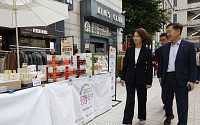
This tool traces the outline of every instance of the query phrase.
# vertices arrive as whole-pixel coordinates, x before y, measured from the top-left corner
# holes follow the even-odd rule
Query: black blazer
[[[158,63],[158,66],[160,61],[160,57],[161,47],[163,46],[161,46],[155,50],[155,53],[156,59]]]
[[[196,52],[194,43],[193,43],[183,40],[182,39],[176,56],[175,65],[175,69],[176,77],[178,85],[182,87],[186,86],[186,85],[188,81],[193,82],[197,81],[196,80],[197,65],[196,64]],[[168,67],[169,59],[169,54],[170,50],[171,42],[164,44],[161,49],[160,62],[158,66],[158,78],[161,78],[163,84],[163,82],[164,82]]]
[[[131,46],[132,47],[127,48],[126,53],[124,59],[121,78],[123,80],[125,80],[126,84],[146,85],[151,85],[152,83],[152,76],[153,72],[152,63],[152,54],[151,50],[143,45],[142,45],[138,58],[136,66],[135,63],[135,45]]]

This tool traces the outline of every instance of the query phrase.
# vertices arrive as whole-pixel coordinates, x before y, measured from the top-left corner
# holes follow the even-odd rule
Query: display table
[[[86,123],[91,120],[95,117],[99,115],[112,108],[111,80],[111,76],[107,74],[102,75],[92,76],[92,78],[85,78],[73,79],[72,82],[64,81],[48,84],[44,87],[39,86],[14,92],[13,94],[4,93],[6,94],[0,94],[0,125],[81,125]]]

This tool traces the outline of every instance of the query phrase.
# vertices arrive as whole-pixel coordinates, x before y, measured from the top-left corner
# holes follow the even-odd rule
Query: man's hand
[[[194,88],[194,83],[192,82],[188,82],[187,85],[188,87],[188,83],[191,87],[191,92]]]
[[[161,86],[162,84],[161,78],[160,77],[159,80]]]
[[[124,88],[124,80],[121,80],[121,84]]]
[[[149,88],[151,88],[151,85],[146,85],[147,90]]]

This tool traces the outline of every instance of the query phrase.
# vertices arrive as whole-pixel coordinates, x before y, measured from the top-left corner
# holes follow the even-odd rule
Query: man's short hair
[[[167,33],[163,33],[159,36],[161,37],[164,36],[168,39]]]
[[[183,27],[181,24],[177,23],[172,23],[168,24],[166,28],[168,28],[170,26],[174,27],[172,28],[176,30],[179,29],[180,29],[180,35],[181,35]]]

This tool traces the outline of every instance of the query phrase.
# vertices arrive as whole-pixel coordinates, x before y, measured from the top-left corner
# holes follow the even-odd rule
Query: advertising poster
[[[115,72],[116,68],[116,48],[112,46],[110,46],[109,49],[109,71],[112,78],[111,77],[111,82],[112,86],[111,84],[112,96],[116,95],[115,94],[115,85],[116,79],[115,78],[116,70]]]
[[[73,56],[73,36],[69,36],[71,37],[65,37],[61,38],[61,55],[64,55]]]

